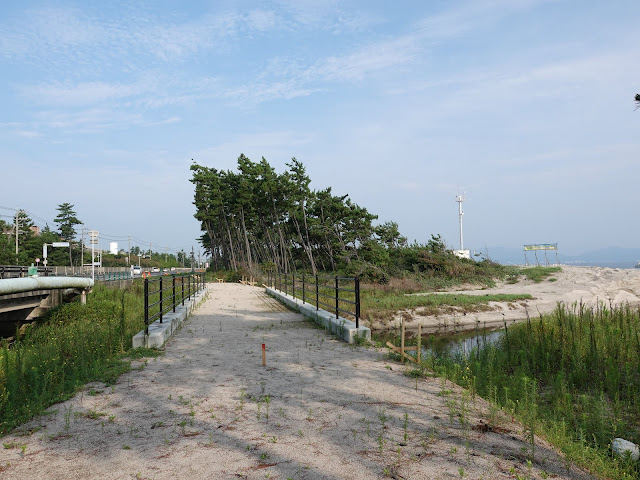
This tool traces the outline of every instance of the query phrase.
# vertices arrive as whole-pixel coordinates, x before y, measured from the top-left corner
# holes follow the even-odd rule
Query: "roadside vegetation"
[[[132,286],[124,290],[110,289],[97,283],[87,300],[86,306],[76,302],[63,305],[49,312],[38,323],[10,345],[5,341],[0,342],[0,434],[6,433],[14,427],[41,413],[51,405],[69,398],[84,384],[91,381],[101,381],[109,384],[114,382],[118,376],[128,370],[130,363],[126,358],[131,349],[131,338],[144,327],[142,287],[141,282],[134,282]]]
[[[486,342],[466,355],[460,352],[454,354],[428,353],[417,373],[422,374],[432,371],[468,389],[472,395],[479,395],[520,420],[531,440],[528,456],[532,462],[536,457],[533,435],[541,435],[562,450],[569,461],[575,462],[603,478],[618,479],[636,479],[640,474],[639,464],[611,456],[610,444],[613,438],[620,437],[640,444],[640,310],[628,307],[612,308],[602,305],[596,309],[575,305],[571,309],[561,308],[539,320],[513,325],[507,328],[497,343]],[[500,425],[489,425],[497,430]]]

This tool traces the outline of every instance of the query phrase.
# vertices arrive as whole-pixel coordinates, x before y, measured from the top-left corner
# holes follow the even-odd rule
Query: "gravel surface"
[[[407,375],[411,368],[389,359],[385,350],[345,345],[300,316],[287,310],[265,294],[263,289],[235,284],[210,284],[208,298],[165,346],[163,356],[133,363],[134,369],[112,386],[92,383],[68,401],[52,406],[47,413],[1,439],[6,448],[0,449],[0,478],[5,479],[276,479],[367,479],[378,478],[429,479],[466,478],[481,479],[543,478],[570,479],[592,478],[565,463],[548,445],[537,439],[533,463],[528,464],[530,446],[524,439],[520,425],[489,409],[484,401],[439,378],[417,379]],[[266,344],[266,367],[262,367],[262,344]]]

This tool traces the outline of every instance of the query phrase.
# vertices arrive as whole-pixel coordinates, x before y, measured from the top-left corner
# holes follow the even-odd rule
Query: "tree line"
[[[242,154],[237,161],[237,171],[219,170],[193,163],[191,181],[195,187],[194,202],[196,209],[195,218],[200,221],[203,234],[199,240],[212,257],[214,268],[255,272],[260,268],[275,268],[283,272],[302,270],[315,274],[319,271],[341,271],[360,275],[365,270],[387,268],[394,250],[406,246],[408,240],[401,235],[395,222],[387,222],[376,226],[373,222],[379,217],[351,200],[348,195],[335,195],[330,187],[312,191],[305,166],[294,157],[287,165],[287,170],[279,174],[264,158],[255,163]]]
[[[29,265],[39,259],[42,263],[43,244],[51,245],[55,242],[69,242],[69,248],[47,248],[48,266],[79,266],[83,263],[91,264],[91,256],[85,243],[84,259],[82,242],[77,240],[77,226],[83,224],[74,210],[74,205],[67,203],[63,203],[57,206],[58,214],[54,220],[58,230],[51,229],[48,224],[39,232],[33,220],[26,211],[21,209],[17,210],[11,222],[0,220],[0,265]],[[138,246],[132,245],[130,254],[121,251],[114,255],[102,254],[102,265],[106,267],[128,266],[139,261],[143,266],[184,267],[191,267],[195,259],[192,255],[182,250],[176,254],[170,254],[143,250]]]
[[[73,265],[75,257],[74,244],[76,233],[76,226],[82,223],[77,217],[72,204],[64,203],[57,207],[58,214],[54,220],[58,227],[57,231],[52,229],[47,225],[39,232],[35,226],[34,222],[25,210],[17,210],[11,223],[0,220],[0,265],[29,265],[42,256],[44,243],[51,244],[55,242],[70,242],[67,250],[55,249],[48,249],[48,259],[50,264],[61,265]]]

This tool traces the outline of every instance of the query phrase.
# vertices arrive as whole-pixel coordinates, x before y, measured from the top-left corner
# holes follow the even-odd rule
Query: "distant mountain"
[[[588,251],[578,255],[564,255],[560,248],[558,255],[560,263],[571,265],[583,265],[606,266],[624,268],[632,268],[640,259],[640,248],[606,247],[606,248]],[[502,264],[516,264],[520,265],[525,263],[525,256],[522,248],[497,247],[487,247],[486,249],[476,252],[481,255],[473,257],[477,259],[485,258],[487,255],[492,260]],[[555,251],[547,251],[547,258],[551,264],[556,262]],[[543,262],[545,257],[544,251],[537,251],[538,261]],[[535,263],[535,256],[532,252],[528,252],[527,257],[530,263]]]

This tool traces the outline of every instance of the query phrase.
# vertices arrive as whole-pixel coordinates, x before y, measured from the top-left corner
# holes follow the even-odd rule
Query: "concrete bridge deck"
[[[45,478],[50,479],[275,479],[341,479],[403,478],[408,479],[460,478],[460,468],[470,478],[504,479],[528,472],[523,453],[527,447],[518,426],[507,419],[501,420],[502,433],[473,429],[486,414],[486,406],[479,398],[472,401],[460,389],[437,378],[417,379],[403,374],[406,367],[388,359],[385,351],[348,345],[268,296],[263,289],[235,284],[210,284],[208,297],[166,344],[161,357],[140,361],[112,387],[94,383],[68,401],[51,407],[48,414],[33,420],[1,440],[12,447],[0,449],[0,471],[3,479]],[[541,441],[537,446],[532,478],[539,478],[543,469],[551,478],[591,478],[565,468],[565,464]],[[262,366],[261,344],[266,344],[266,367]]]

